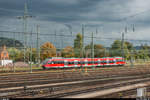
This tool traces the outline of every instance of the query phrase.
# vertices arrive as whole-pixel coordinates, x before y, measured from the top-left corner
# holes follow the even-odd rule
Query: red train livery
[[[99,67],[110,66],[118,65],[118,66],[120,65],[121,66],[125,64],[124,58],[120,57],[107,57],[103,58],[55,58],[47,59],[42,62],[42,65],[43,69],[56,68],[71,68],[75,67],[73,68],[82,67],[91,67],[95,66]]]

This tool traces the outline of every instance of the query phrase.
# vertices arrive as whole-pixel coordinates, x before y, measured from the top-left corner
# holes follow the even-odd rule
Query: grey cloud
[[[94,30],[95,30],[95,27],[99,27],[103,26],[104,28],[104,33],[102,34],[110,34],[111,37],[112,32],[117,32],[124,28],[124,23],[133,24],[135,24],[136,28],[144,29],[144,27],[149,27],[150,25],[150,21],[149,17],[150,12],[148,10],[148,12],[136,15],[136,17],[128,18],[128,17],[140,12],[138,8],[137,10],[136,7],[139,7],[140,4],[136,4],[138,3],[134,2],[139,0],[60,0],[29,0],[27,1],[28,5],[29,14],[37,17],[34,18],[35,21],[34,24],[37,23],[41,24],[45,28],[46,32],[44,32],[44,28],[42,31],[44,33],[48,32],[53,31],[55,27],[53,27],[49,28],[52,23],[54,22],[58,24],[61,24],[58,30],[62,30],[67,33],[68,29],[75,31],[73,33],[81,31],[81,25],[85,23],[88,28],[85,32],[91,31],[89,33]],[[16,19],[16,16],[23,16],[24,4],[26,0],[1,0],[0,3],[0,19],[1,23],[0,25],[5,24],[9,24],[5,22],[9,19]],[[129,19],[125,22],[124,18],[126,17]],[[143,8],[144,10],[149,8]],[[13,22],[12,26],[15,23]],[[140,6],[143,7],[145,6]],[[16,25],[17,27],[17,22]]]

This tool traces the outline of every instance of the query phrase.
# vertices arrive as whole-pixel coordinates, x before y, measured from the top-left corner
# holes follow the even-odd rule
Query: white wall
[[[11,60],[0,60],[0,65],[4,65],[11,64],[14,62]]]

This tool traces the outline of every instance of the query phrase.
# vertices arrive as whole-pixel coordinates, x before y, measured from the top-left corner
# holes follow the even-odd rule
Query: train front
[[[42,68],[45,69],[51,68],[50,67],[51,59],[46,59],[40,64],[42,64]]]

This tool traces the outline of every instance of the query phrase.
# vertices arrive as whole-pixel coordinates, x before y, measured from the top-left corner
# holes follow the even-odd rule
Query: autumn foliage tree
[[[62,51],[62,57],[67,57],[65,58],[74,57],[74,49],[70,46],[65,47]]]
[[[40,57],[42,61],[43,60],[47,58],[54,57],[56,56],[56,48],[52,43],[48,42],[45,43],[40,47],[41,49],[40,55],[41,53]]]

